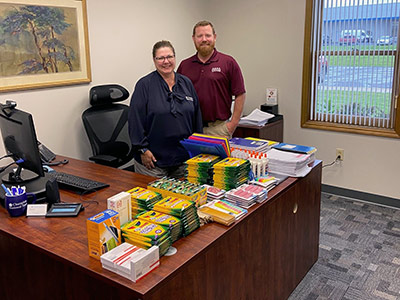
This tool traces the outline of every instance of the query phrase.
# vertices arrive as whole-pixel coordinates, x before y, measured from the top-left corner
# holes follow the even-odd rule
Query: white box
[[[115,211],[119,213],[121,226],[127,222],[131,220],[131,197],[130,193],[125,192],[121,192],[107,199],[107,208]]]
[[[106,253],[101,256],[101,260],[103,268],[116,273],[135,282],[142,278],[154,269],[159,266],[159,251],[158,246],[153,246],[147,250],[141,248],[128,243],[124,243],[119,246]]]
[[[267,88],[266,91],[266,104],[269,105],[277,105],[278,103],[278,90],[275,88]]]

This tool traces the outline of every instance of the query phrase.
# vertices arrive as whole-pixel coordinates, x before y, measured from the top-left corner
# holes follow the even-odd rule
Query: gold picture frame
[[[87,21],[86,0],[0,0],[0,92],[51,87],[87,83],[91,81],[91,77]]]

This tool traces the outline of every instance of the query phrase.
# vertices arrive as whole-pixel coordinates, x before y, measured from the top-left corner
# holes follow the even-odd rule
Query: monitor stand
[[[10,173],[6,174],[2,177],[2,183],[7,187],[11,189],[12,186],[26,186],[26,192],[35,194],[37,200],[36,203],[43,203],[46,199],[46,184],[49,179],[46,172],[44,177],[40,177],[35,173],[28,170],[22,170],[18,179],[14,178],[12,173],[10,177]],[[4,208],[4,199],[5,195],[2,190],[0,193],[0,203]],[[28,202],[31,203],[31,201]]]

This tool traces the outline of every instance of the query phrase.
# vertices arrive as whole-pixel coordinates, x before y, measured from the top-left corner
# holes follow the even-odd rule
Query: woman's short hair
[[[175,55],[175,50],[170,41],[162,40],[154,44],[152,52],[153,57],[155,59],[157,50],[164,47],[168,47],[172,50],[174,55]]]

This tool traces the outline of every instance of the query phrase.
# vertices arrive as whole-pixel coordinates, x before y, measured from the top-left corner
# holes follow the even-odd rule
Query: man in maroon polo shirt
[[[245,100],[245,91],[244,80],[239,66],[233,57],[219,52],[215,49],[216,35],[213,25],[208,21],[201,21],[194,25],[192,39],[197,50],[196,54],[182,61],[179,66],[177,72],[189,77],[193,84],[198,95],[200,103],[204,127],[203,132],[210,135],[222,136],[230,138],[238,125],[242,113]],[[231,114],[232,96],[235,96],[234,108],[232,117],[229,121]]]

